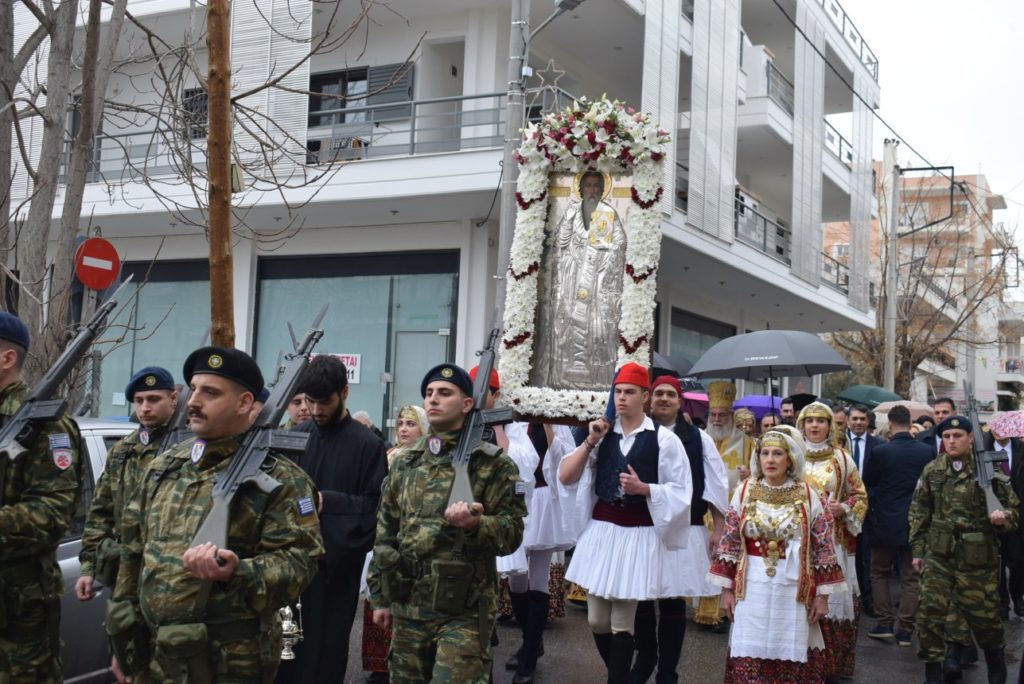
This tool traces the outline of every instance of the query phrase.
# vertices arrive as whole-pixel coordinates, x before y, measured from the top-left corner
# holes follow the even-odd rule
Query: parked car
[[[79,554],[85,519],[91,504],[96,482],[103,470],[107,453],[112,445],[135,429],[135,423],[76,418],[88,456],[83,465],[83,485],[82,496],[71,527],[56,552],[65,583],[65,593],[61,600],[61,618],[60,635],[64,645],[62,651],[65,682],[112,682],[113,678],[109,670],[110,660],[103,623],[105,616],[105,607],[109,589],[97,586],[96,597],[88,602],[79,601],[75,596],[74,587],[79,577]]]

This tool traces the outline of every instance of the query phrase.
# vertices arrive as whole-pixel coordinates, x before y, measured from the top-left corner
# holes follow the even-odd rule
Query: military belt
[[[207,632],[211,641],[227,642],[244,640],[258,638],[260,631],[260,622],[256,617],[247,619],[220,623],[207,623]]]

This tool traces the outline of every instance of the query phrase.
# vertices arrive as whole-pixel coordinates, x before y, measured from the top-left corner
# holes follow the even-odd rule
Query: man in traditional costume
[[[564,515],[586,522],[565,577],[583,587],[588,592],[588,618],[599,653],[607,665],[610,683],[628,684],[633,657],[635,615],[638,601],[683,597],[685,590],[678,568],[683,565],[690,534],[689,506],[693,495],[689,463],[680,440],[672,431],[656,425],[644,412],[650,385],[647,368],[629,362],[617,373],[613,389],[616,417],[613,425],[604,417],[590,423],[588,437],[561,461],[559,479]]]
[[[735,384],[727,381],[710,382],[707,388],[709,402],[708,425],[707,432],[712,439],[726,469],[730,496],[736,487],[749,473],[749,462],[755,448],[755,440],[734,425],[734,404],[737,392]],[[694,619],[696,623],[710,626],[714,633],[725,634],[728,630],[727,620],[720,608],[719,596],[701,596]]]
[[[832,681],[845,677],[853,678],[860,607],[856,567],[857,535],[861,532],[868,504],[866,491],[859,472],[851,456],[845,450],[832,446],[832,410],[823,403],[815,401],[802,409],[797,420],[797,427],[803,433],[805,444],[805,478],[808,483],[817,488],[826,496],[829,509],[834,519],[835,553],[846,579],[848,591],[829,595],[829,611],[821,626],[825,640],[827,665],[826,680]]]

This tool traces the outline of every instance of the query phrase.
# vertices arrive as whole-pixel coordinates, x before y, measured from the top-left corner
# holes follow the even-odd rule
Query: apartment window
[[[736,327],[679,309],[673,308],[671,315],[670,356],[679,357],[692,361],[696,361],[712,346],[718,341],[737,334]]]
[[[845,257],[849,256],[850,250],[850,245],[847,243],[838,243],[833,245],[832,250],[834,258],[838,258]]]
[[[363,121],[379,122],[410,118],[411,106],[407,104],[395,106],[379,106],[391,103],[405,103],[412,100],[413,68],[405,63],[379,66],[357,68],[311,75],[309,92],[317,94],[310,96],[308,127],[315,127]]]
[[[207,137],[208,113],[208,95],[204,88],[186,88],[182,94],[182,110],[184,129],[190,140],[202,139]]]

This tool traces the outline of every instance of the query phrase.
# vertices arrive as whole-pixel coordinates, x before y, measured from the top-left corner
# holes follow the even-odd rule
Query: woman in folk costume
[[[844,577],[835,555],[831,515],[823,495],[803,480],[803,440],[797,431],[787,425],[772,429],[760,438],[757,457],[753,459],[751,477],[739,485],[732,498],[725,529],[713,561],[708,580],[722,586],[722,605],[733,619],[725,680],[729,684],[775,682],[813,684],[825,681],[825,645],[818,622],[828,612],[828,597],[846,592]]]
[[[633,632],[638,601],[682,597],[686,585],[677,569],[684,564],[690,532],[689,508],[693,489],[688,459],[679,438],[671,430],[658,426],[644,412],[650,385],[647,368],[629,362],[620,369],[613,383],[614,423],[604,416],[590,423],[588,436],[559,465],[559,494],[568,530],[583,529],[565,577],[587,590],[588,619],[598,651],[608,668],[608,683],[629,684],[634,651]]]
[[[708,384],[707,389],[709,404],[709,423],[706,431],[714,442],[727,471],[730,496],[739,483],[748,476],[749,462],[755,450],[755,441],[736,425],[733,406],[736,399],[737,390],[734,383],[727,381],[716,381]],[[720,606],[720,597],[716,595],[699,597],[694,618],[695,623],[707,626],[716,633],[725,634],[728,629],[726,617]],[[707,522],[710,530],[711,522],[709,518]]]
[[[361,650],[363,670],[371,673],[367,682],[388,682],[387,656],[391,645],[391,630],[376,625],[372,619],[372,611],[369,600],[364,600],[363,628]],[[399,410],[396,420],[396,445],[387,452],[388,467],[403,450],[412,446],[424,435],[429,432],[429,424],[424,409],[418,406],[406,405]],[[362,580],[363,592],[367,594],[366,579],[367,569],[372,558],[372,551],[367,554]]]
[[[827,680],[853,676],[860,606],[855,557],[857,536],[861,531],[868,504],[866,491],[859,472],[848,452],[832,445],[832,410],[822,402],[812,402],[799,413],[797,428],[803,433],[805,444],[805,480],[824,494],[833,517],[836,554],[844,573],[849,591],[830,595],[828,614],[821,626],[826,643]]]

